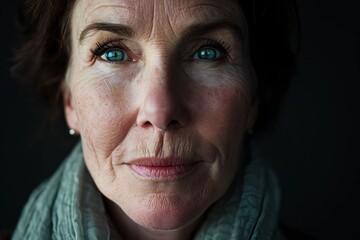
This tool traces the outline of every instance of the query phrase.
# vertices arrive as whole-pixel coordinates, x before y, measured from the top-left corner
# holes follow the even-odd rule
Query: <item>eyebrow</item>
[[[107,23],[95,23],[88,25],[81,33],[79,39],[79,40],[80,45],[90,33],[90,32],[95,30],[100,31],[105,31],[112,32],[118,35],[125,36],[123,37],[131,38],[135,35],[133,30],[130,28],[126,26],[121,24]]]
[[[234,33],[237,38],[242,41],[244,40],[244,33],[242,29],[237,25],[231,22],[225,21],[219,21],[221,22],[205,23],[197,23],[192,25],[185,29],[182,33],[182,39],[189,39],[195,36],[199,36],[213,32],[222,29],[227,29]],[[90,33],[95,30],[100,31],[105,31],[112,32],[118,35],[125,36],[123,37],[131,38],[135,36],[135,32],[129,27],[121,24],[107,23],[94,23],[87,26],[81,33],[79,39],[80,45]]]
[[[199,23],[189,26],[182,34],[182,39],[190,39],[194,37],[195,36],[199,36],[220,30],[227,29],[231,31],[240,41],[244,41],[244,34],[243,29],[242,29],[237,25],[231,22],[227,21],[217,21],[219,22],[205,23]]]

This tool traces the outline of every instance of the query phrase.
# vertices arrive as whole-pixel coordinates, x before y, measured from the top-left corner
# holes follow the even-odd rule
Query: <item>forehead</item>
[[[195,23],[220,22],[231,22],[242,27],[244,23],[243,15],[239,6],[235,0],[143,0],[79,0],[73,11],[73,19],[72,24],[78,35],[80,31],[90,24],[97,23],[120,23],[130,27],[136,31],[149,35],[159,31],[171,31],[174,35],[178,35],[190,25]]]

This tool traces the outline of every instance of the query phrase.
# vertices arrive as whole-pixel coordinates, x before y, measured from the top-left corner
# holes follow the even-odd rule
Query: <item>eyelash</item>
[[[215,48],[223,53],[228,58],[230,58],[231,47],[222,40],[216,40],[204,39],[199,43],[194,46],[191,50],[191,55],[187,57],[190,59],[202,48],[210,47]],[[123,39],[108,39],[107,41],[101,42],[97,42],[95,48],[90,50],[94,57],[99,57],[105,53],[107,51],[113,49],[120,49],[126,51],[124,52],[129,52],[126,46],[120,41]],[[223,59],[218,59],[221,60]]]
[[[191,52],[191,55],[189,57],[190,59],[200,50],[204,48],[215,48],[224,54],[225,54],[225,57],[230,58],[231,48],[232,47],[228,44],[226,44],[224,40],[217,40],[207,39],[203,39],[202,41],[194,46],[190,52]],[[216,59],[219,60],[224,60],[222,59]],[[201,60],[199,61],[203,61],[205,60]],[[206,60],[204,61],[208,61],[210,60]]]
[[[127,48],[121,43],[121,39],[108,39],[107,41],[103,42],[97,42],[95,48],[90,50],[92,54],[96,57],[98,57],[105,53],[107,51],[111,49],[121,49],[125,51],[126,51]]]

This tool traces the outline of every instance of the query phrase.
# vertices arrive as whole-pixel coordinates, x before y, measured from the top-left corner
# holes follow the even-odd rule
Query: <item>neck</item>
[[[117,229],[123,238],[123,239],[136,240],[163,240],[167,239],[178,240],[184,240],[191,239],[196,231],[200,226],[202,222],[202,218],[198,219],[182,228],[171,230],[167,230],[155,229],[147,228],[136,223],[129,218],[122,210],[122,209],[113,202],[106,198],[104,198],[105,205],[110,216],[114,222]]]

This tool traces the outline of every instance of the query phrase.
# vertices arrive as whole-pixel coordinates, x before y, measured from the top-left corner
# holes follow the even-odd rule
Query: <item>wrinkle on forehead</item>
[[[220,14],[223,16],[225,11],[225,15],[231,19],[234,20],[238,19],[242,14],[240,10],[239,5],[234,1],[225,1],[229,3],[225,6],[224,1],[219,1],[212,2],[206,1],[202,3],[197,1],[193,4],[189,4],[188,6],[191,10],[196,16],[196,11],[197,11],[203,8],[212,9],[211,11],[207,11],[206,13],[210,14],[208,15],[207,15],[210,19],[216,17]],[[199,11],[200,13],[204,13],[204,11]]]
[[[225,18],[238,24],[243,27],[243,15],[240,8],[236,2],[232,0],[227,1],[209,0],[132,0],[80,0],[80,5],[75,17],[78,17],[74,23],[78,25],[77,35],[87,25],[96,22],[124,23],[139,33],[142,37],[150,39],[156,36],[161,36],[170,39],[175,37],[179,38],[184,29],[192,23],[216,21],[218,19],[222,20]]]
[[[149,38],[154,40],[155,36],[159,36],[163,35],[166,39],[171,39],[171,36],[175,36],[177,35],[174,29],[178,28],[177,27],[177,22],[181,22],[182,18],[178,16],[176,17],[177,21],[173,21],[171,20],[171,16],[176,14],[172,14],[172,11],[174,11],[174,9],[178,9],[177,13],[180,12],[180,7],[176,8],[176,6],[172,5],[168,5],[174,1],[170,1],[161,0],[157,1],[154,1],[153,8],[153,13],[152,22],[149,22],[149,25],[151,25],[151,33],[149,34]]]
[[[108,4],[103,4],[99,6],[98,6],[93,9],[92,8],[88,14],[86,9],[83,11],[86,13],[86,17],[84,18],[84,22],[90,22],[87,20],[91,17],[93,17],[95,12],[99,12],[104,9],[108,8],[117,9],[123,9],[126,11],[123,13],[130,13],[131,11],[132,10],[128,7],[124,5]],[[127,14],[125,15],[129,15],[131,14]]]

